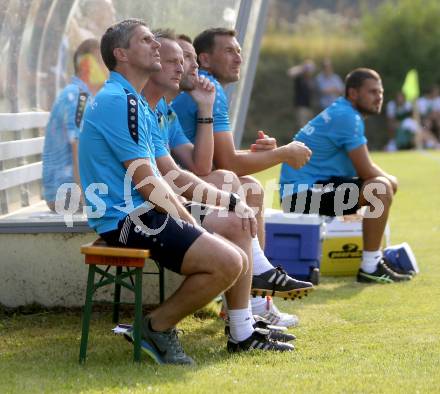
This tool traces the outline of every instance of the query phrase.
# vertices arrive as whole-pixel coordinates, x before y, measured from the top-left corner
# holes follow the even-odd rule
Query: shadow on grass
[[[306,304],[324,304],[333,300],[349,299],[356,296],[370,285],[368,285],[357,283],[355,277],[326,277],[321,279],[321,282],[307,298],[303,298],[300,302],[304,300]]]
[[[141,386],[157,386],[171,384],[185,380],[187,375],[191,375],[211,366],[227,362],[231,357],[226,350],[226,338],[223,333],[224,325],[220,319],[213,319],[210,312],[186,319],[178,326],[186,331],[180,336],[185,349],[198,363],[195,367],[157,365],[146,355],[142,354],[142,362],[138,365],[133,362],[133,346],[121,336],[110,333],[113,327],[111,311],[100,311],[93,313],[91,322],[86,365],[78,365],[81,330],[81,314],[77,311],[38,312],[32,315],[24,315],[16,314],[2,319],[0,354],[7,367],[0,375],[4,375],[3,382],[17,388],[22,388],[25,392],[32,387],[32,382],[37,382],[45,392],[56,391],[63,388],[74,387],[76,392],[84,390],[106,391],[120,387],[124,391]],[[125,309],[121,314],[120,322],[131,322],[134,315]]]

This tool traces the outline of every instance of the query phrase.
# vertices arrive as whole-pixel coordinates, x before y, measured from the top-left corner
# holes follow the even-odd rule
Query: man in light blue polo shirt
[[[249,175],[285,161],[296,167],[303,165],[310,156],[310,150],[301,143],[294,142],[286,146],[277,148],[275,139],[270,138],[259,130],[259,136],[251,151],[239,150],[235,149],[229,116],[229,108],[228,99],[224,89],[229,84],[239,80],[242,60],[240,46],[237,40],[235,31],[222,28],[214,28],[203,31],[194,40],[194,46],[186,40],[180,39],[179,43],[187,55],[200,63],[200,74],[211,80],[217,90],[213,110],[213,143],[214,147],[213,162],[216,169],[232,171],[244,193],[247,204],[257,210],[258,238],[253,240],[254,272],[253,289],[262,288],[268,290],[258,295],[285,293],[296,285],[296,281],[280,268],[274,268],[264,255],[263,251],[265,242],[263,206],[264,196],[263,188],[257,180]],[[201,120],[194,101],[189,91],[184,91],[173,100],[172,105],[186,134],[197,149],[201,132],[195,129]],[[254,312],[271,320],[274,324],[290,326],[298,324],[297,316],[279,312],[270,298],[252,298],[252,308]],[[216,178],[213,173],[202,178],[222,189],[226,177]]]
[[[224,237],[240,247],[247,255],[249,261],[253,263],[253,249],[251,243],[253,234],[247,231],[243,231],[242,224],[241,211],[252,213],[251,209],[241,200],[237,202],[234,212],[229,212],[224,209],[213,208],[213,206],[229,208],[231,203],[230,193],[212,186],[190,172],[179,167],[173,159],[173,157],[181,158],[179,146],[184,145],[193,145],[184,138],[179,138],[183,133],[175,126],[179,124],[172,110],[167,110],[167,104],[163,97],[174,97],[179,89],[178,79],[182,78],[182,68],[180,64],[183,60],[182,50],[176,40],[175,34],[168,30],[162,30],[156,33],[156,37],[161,44],[160,52],[161,56],[162,70],[151,77],[144,88],[143,93],[151,107],[156,107],[158,123],[157,128],[152,130],[156,159],[159,169],[164,176],[173,172],[176,186],[185,190],[183,194],[189,200],[185,205],[192,214],[206,229]],[[196,87],[192,94],[198,98],[204,97],[209,103],[214,92],[210,83],[206,84],[206,80],[199,76],[195,82]],[[226,293],[228,311],[231,318],[231,336],[234,337],[234,320],[236,313],[234,306]],[[285,340],[286,334],[270,330],[271,338]],[[271,324],[260,317],[258,325],[267,327]],[[256,326],[251,307],[246,318],[250,317],[252,323]],[[292,280],[297,284],[297,295],[302,292],[299,288],[305,283]],[[211,197],[210,201],[206,199],[200,199],[205,194]],[[251,279],[252,269],[249,269],[249,280]],[[310,283],[307,291],[311,290]],[[204,202],[211,205],[200,204]],[[289,296],[286,291],[285,296]]]
[[[155,161],[155,151],[152,139],[152,129],[157,126],[154,114],[140,93],[152,74],[161,70],[159,44],[142,20],[129,19],[111,26],[101,39],[101,51],[104,62],[111,72],[109,79],[85,114],[83,131],[80,136],[79,153],[81,181],[87,203],[89,223],[109,245],[149,249],[152,258],[161,265],[185,277],[180,287],[162,304],[146,316],[141,327],[142,349],[158,363],[181,364],[194,364],[192,358],[186,355],[177,336],[175,325],[182,319],[198,310],[224,291],[233,292],[240,303],[247,307],[250,285],[246,283],[247,259],[243,252],[201,228],[180,202],[178,197],[171,188],[171,182],[162,178]],[[261,346],[269,350],[292,350],[292,346],[279,346],[262,334]],[[249,321],[244,320],[237,331],[248,332],[254,341],[254,329]]]
[[[313,155],[308,163],[300,169],[295,169],[283,163],[280,180],[283,210],[292,212],[315,213],[331,216],[338,216],[355,213],[361,206],[368,206],[363,222],[363,258],[357,278],[358,282],[368,282],[389,283],[411,279],[411,275],[400,274],[391,270],[383,259],[381,243],[388,217],[392,200],[397,190],[397,179],[383,170],[371,160],[364,131],[364,118],[369,115],[379,114],[383,99],[383,89],[380,77],[374,70],[361,68],[353,71],[347,75],[345,83],[345,97],[341,97],[302,128],[293,139],[304,143],[313,150]]]
[[[60,93],[54,102],[46,129],[42,159],[43,163],[43,173],[42,177],[43,187],[43,197],[52,212],[56,210],[57,190],[64,184],[79,183],[78,160],[77,156],[78,148],[78,140],[84,112],[87,104],[91,101],[92,97],[100,88],[106,77],[106,73],[99,51],[99,42],[94,39],[88,39],[81,43],[74,53],[73,60],[75,74],[70,82]],[[69,209],[72,193],[79,192],[79,187],[75,189],[69,189],[65,200],[62,200],[63,193],[58,196],[63,209]],[[75,194],[74,198],[79,202],[80,196]],[[94,70],[93,77],[91,79],[91,70]]]

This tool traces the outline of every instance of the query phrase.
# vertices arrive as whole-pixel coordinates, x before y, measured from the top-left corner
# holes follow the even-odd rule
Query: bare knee
[[[234,172],[227,170],[219,169],[214,171],[207,177],[205,179],[207,182],[212,184],[218,188],[227,191],[235,192],[239,190],[241,184],[238,177]]]
[[[243,272],[246,263],[244,263],[243,257],[238,250],[235,250],[232,246],[228,246],[226,250],[223,251],[220,258],[215,261],[214,274],[217,280],[222,282],[224,286],[222,287],[226,288],[233,284]]]
[[[386,208],[391,206],[393,200],[394,192],[394,188],[390,180],[385,177],[377,177],[370,180],[365,183],[362,190],[363,197],[366,199],[366,203],[362,205],[370,205],[374,199],[379,200],[383,203]]]
[[[242,192],[246,198],[246,203],[253,208],[258,208],[261,213],[264,201],[264,190],[260,182],[256,179],[250,176],[244,176],[239,178],[241,183]]]

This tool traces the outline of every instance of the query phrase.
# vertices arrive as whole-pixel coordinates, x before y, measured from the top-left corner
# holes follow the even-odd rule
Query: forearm
[[[234,172],[239,176],[249,175],[266,169],[274,166],[285,161],[286,160],[287,152],[284,146],[268,151],[257,152],[243,151],[234,151],[227,159],[221,158],[219,160],[215,160],[215,164],[217,168],[226,169]]]
[[[197,123],[197,127],[196,136],[192,158],[193,160],[193,167],[189,169],[197,175],[201,176],[208,175],[212,169],[214,150],[213,123]],[[212,106],[205,107],[199,106],[198,113],[198,118],[212,118]]]
[[[226,191],[221,190],[214,186],[202,180],[190,172],[182,170],[180,176],[174,180],[175,185],[182,190],[182,195],[189,200],[207,204],[217,206],[228,207],[230,194]]]
[[[176,195],[167,183],[162,180],[164,179],[153,177],[149,177],[148,181],[142,186],[138,190],[144,199],[152,203],[157,211],[170,214],[173,216],[177,216],[183,220],[192,222],[192,218],[188,212],[183,206]]]

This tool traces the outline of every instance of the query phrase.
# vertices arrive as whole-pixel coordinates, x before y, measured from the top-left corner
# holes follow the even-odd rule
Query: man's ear
[[[349,88],[347,92],[347,99],[355,99],[353,100],[357,99],[358,95],[358,93],[357,89],[353,88]]]
[[[124,48],[116,48],[113,50],[113,54],[116,60],[120,62],[126,62],[127,60],[126,52],[125,52]]]
[[[205,52],[199,54],[198,57],[199,66],[205,68],[210,68],[210,54],[209,54]]]

